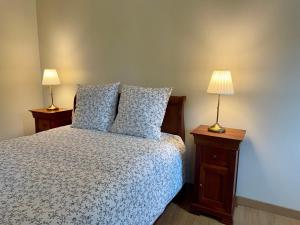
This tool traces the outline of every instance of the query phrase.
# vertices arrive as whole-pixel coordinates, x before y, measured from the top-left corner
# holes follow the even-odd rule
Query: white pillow
[[[161,135],[161,127],[164,117],[168,101],[171,94],[172,88],[146,88],[140,87],[123,85],[122,89],[118,109],[118,113],[116,118],[111,128],[111,132],[130,135],[135,136],[155,139],[159,139]]]
[[[72,127],[76,128],[89,129],[93,129],[101,131],[108,131],[112,124],[115,117],[118,99],[118,95],[119,83],[112,83],[114,84],[98,85],[93,85],[79,86],[76,97],[76,108],[75,113],[73,118]]]

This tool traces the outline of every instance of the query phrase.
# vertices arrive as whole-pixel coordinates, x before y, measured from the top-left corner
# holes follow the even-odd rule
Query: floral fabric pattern
[[[167,105],[172,89],[170,88],[147,88],[131,86],[124,85],[122,88],[120,100],[118,108],[118,113],[113,125],[111,129],[111,132],[130,135],[140,137],[156,139],[159,139],[161,135],[161,127],[165,113]]]
[[[163,133],[160,140],[147,139],[92,130],[77,129],[66,126],[39,133],[32,136],[23,137],[0,142],[0,224],[11,225],[107,225],[151,225],[163,211],[166,206],[177,193],[183,185],[183,160],[185,147],[180,137]]]
[[[76,108],[73,120],[72,127],[76,128],[89,129],[93,129],[103,131],[108,131],[113,123],[115,117],[118,99],[118,91],[119,83],[113,83],[115,84],[99,85],[93,85],[79,86],[76,97]]]

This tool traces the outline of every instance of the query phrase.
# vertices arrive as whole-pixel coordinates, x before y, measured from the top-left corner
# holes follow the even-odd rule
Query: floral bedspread
[[[154,223],[166,206],[183,186],[183,160],[185,149],[184,144],[179,136],[164,134],[160,140],[152,140],[117,134],[72,128],[65,126],[30,136],[18,138],[0,142],[0,224],[11,225],[56,225],[60,224],[89,225],[149,225]]]

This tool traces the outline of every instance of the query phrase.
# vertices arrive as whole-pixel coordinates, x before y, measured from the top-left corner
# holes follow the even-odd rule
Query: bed
[[[154,140],[92,130],[77,129],[66,126],[33,135],[0,142],[0,224],[18,224],[22,225],[33,224],[62,224],[133,225],[149,225],[154,223],[181,188],[184,182],[184,155],[185,151],[184,136],[183,104],[185,97],[171,96],[168,105],[162,128],[163,134],[161,140]]]

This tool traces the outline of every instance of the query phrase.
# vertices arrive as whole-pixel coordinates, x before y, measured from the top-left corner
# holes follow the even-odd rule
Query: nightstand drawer
[[[69,118],[65,118],[67,119],[53,120],[51,123],[51,128],[54,128],[68,125],[72,123],[72,120]]]
[[[228,166],[229,164],[228,154],[226,150],[224,151],[223,149],[215,148],[205,147],[202,152],[203,154],[202,159],[204,164],[205,163],[215,165],[224,166]]]
[[[41,131],[49,130],[51,127],[50,121],[48,120],[39,119],[38,122],[38,129]]]

